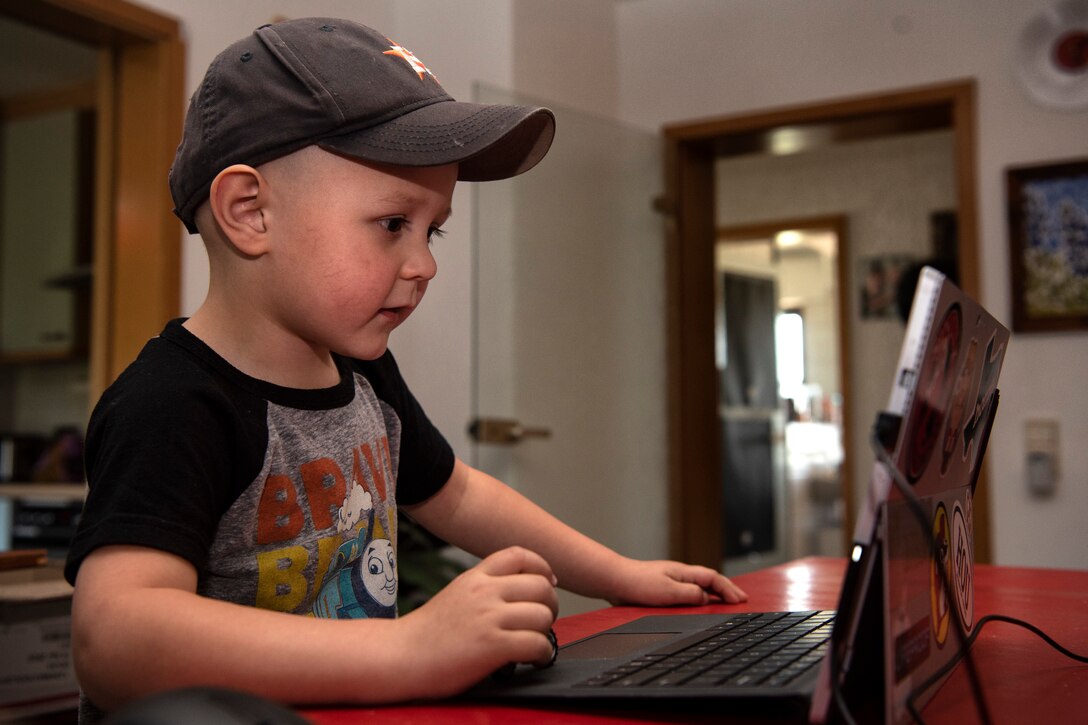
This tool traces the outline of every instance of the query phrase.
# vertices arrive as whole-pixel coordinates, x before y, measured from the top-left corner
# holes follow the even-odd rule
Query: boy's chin
[[[376,339],[355,342],[351,341],[345,345],[343,349],[337,349],[336,352],[346,357],[362,360],[374,360],[379,358],[387,352],[389,339],[388,334]]]

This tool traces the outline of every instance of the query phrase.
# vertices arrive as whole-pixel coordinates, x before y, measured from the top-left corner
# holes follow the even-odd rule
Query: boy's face
[[[374,359],[384,353],[390,333],[416,309],[437,269],[429,244],[450,215],[457,165],[417,168],[364,164],[311,147],[298,153],[286,164],[269,164],[262,169],[270,183],[271,195],[265,209],[273,252],[267,259],[273,270],[266,297],[270,301],[276,325],[320,354],[327,350],[362,359]]]

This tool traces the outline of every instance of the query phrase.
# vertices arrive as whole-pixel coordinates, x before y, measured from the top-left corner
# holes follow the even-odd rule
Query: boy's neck
[[[340,380],[340,374],[330,351],[326,349],[316,349],[301,339],[266,334],[264,327],[267,323],[237,320],[237,318],[216,316],[203,307],[184,323],[184,327],[234,367],[248,376],[280,386],[301,389],[317,389],[335,386]]]

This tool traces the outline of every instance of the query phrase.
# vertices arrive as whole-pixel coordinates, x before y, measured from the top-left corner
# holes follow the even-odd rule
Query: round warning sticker
[[[949,628],[951,611],[946,589],[942,581],[943,576],[951,586],[950,559],[950,530],[947,509],[943,503],[939,503],[933,519],[932,534],[934,540],[933,557],[930,563],[930,596],[932,632],[938,646],[943,646],[947,638]]]
[[[951,555],[952,583],[959,616],[965,631],[970,632],[973,625],[974,604],[973,599],[973,555],[969,521],[963,508],[957,500],[954,504],[951,526]]]

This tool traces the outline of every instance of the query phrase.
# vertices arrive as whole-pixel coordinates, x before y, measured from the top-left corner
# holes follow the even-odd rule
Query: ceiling
[[[70,86],[83,81],[93,80],[96,74],[97,56],[96,48],[55,35],[0,15],[0,99],[8,99],[17,96]]]

